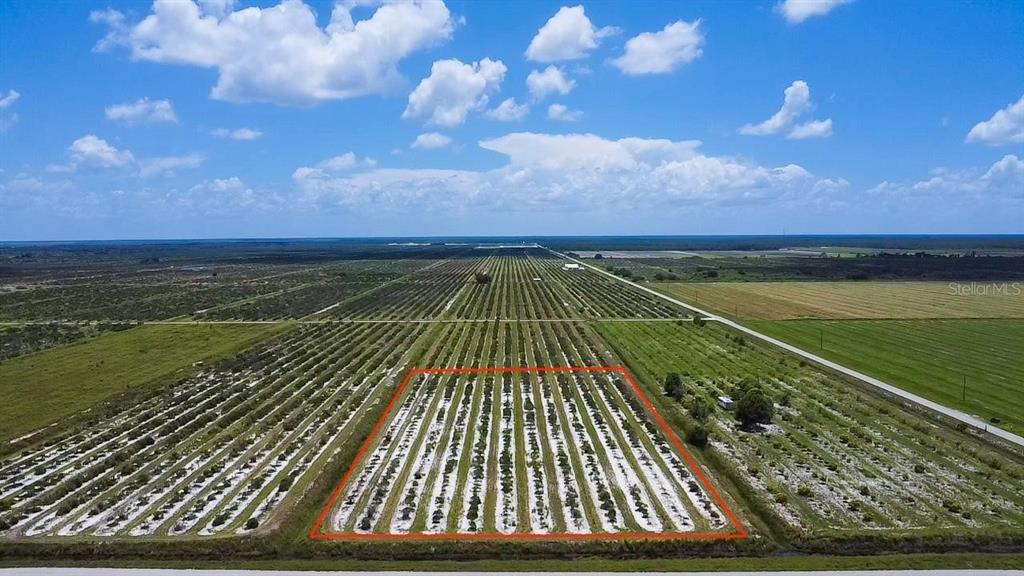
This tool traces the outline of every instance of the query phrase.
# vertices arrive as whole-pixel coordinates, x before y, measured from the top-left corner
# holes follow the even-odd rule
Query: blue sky
[[[1024,3],[835,1],[799,2],[430,2],[200,2],[5,2],[0,18],[0,240],[138,238],[506,234],[1024,233]]]

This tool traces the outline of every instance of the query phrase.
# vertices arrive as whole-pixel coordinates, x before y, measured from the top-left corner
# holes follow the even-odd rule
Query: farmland
[[[875,320],[750,322],[752,327],[924,396],[988,420],[995,418],[1000,425],[1019,434],[1024,432],[1024,356],[1024,321],[1013,319],[980,319],[976,320]]]
[[[653,420],[620,371],[600,367],[607,352],[590,336],[574,324],[472,324],[453,324],[442,333],[426,363],[439,368],[414,374],[396,399],[392,418],[386,422],[363,460],[349,473],[325,519],[328,535],[493,534],[497,535],[680,534],[717,532],[728,526],[727,514]],[[491,370],[487,366],[515,366]]]
[[[538,248],[430,244],[311,244],[87,248],[85,255],[63,248],[41,249],[2,267],[0,385],[5,401],[0,458],[0,537],[37,555],[60,549],[159,550],[173,557],[193,544],[217,551],[248,547],[262,555],[422,554],[415,541],[475,557],[511,546],[559,557],[571,550],[664,554],[811,549],[879,538],[896,550],[961,537],[1014,549],[1023,541],[1022,456],[996,448],[978,435],[956,429],[769,347],[751,342],[719,323],[695,319],[689,310]],[[818,314],[843,320],[751,321],[751,325],[815,350],[816,322],[829,322],[826,351],[843,351],[842,363],[865,371],[890,364],[880,376],[908,388],[925,379],[947,396],[960,389],[945,374],[967,365],[981,406],[1014,426],[1014,382],[1021,380],[1019,320],[985,318],[1013,314],[1017,301],[942,300],[935,283],[906,283],[900,302],[883,302],[884,284],[837,285],[775,294],[789,317]],[[764,389],[775,412],[770,421],[750,428],[715,403],[720,395],[740,396],[753,385]],[[740,286],[672,283],[657,286],[687,299],[687,290],[723,294],[722,307],[747,297]],[[683,393],[667,396],[663,384],[670,373],[679,374]],[[912,347],[919,362],[903,362],[885,350]],[[846,317],[900,313],[900,320],[850,320]],[[951,338],[967,341],[956,356],[942,352]]]
[[[307,472],[347,438],[346,433],[364,405],[383,391],[380,382],[389,378],[422,327],[381,324],[340,324],[298,328],[260,346],[226,368],[207,370],[181,381],[113,418],[70,433],[37,449],[16,455],[0,465],[0,488],[6,511],[0,517],[4,529],[29,536],[210,535],[251,531],[261,524],[304,479]]]
[[[998,282],[976,283],[972,285],[946,282],[722,282],[718,283],[672,283],[658,284],[658,288],[667,293],[715,312],[741,320],[842,319],[1008,318],[1024,318],[1024,290],[1012,290],[1020,284]],[[1006,288],[1003,292],[994,292],[993,286]]]
[[[708,418],[712,442],[703,457],[718,461],[774,511],[789,526],[807,533],[850,534],[883,530],[890,533],[956,533],[1010,530],[1024,522],[1024,498],[1019,489],[1024,467],[979,441],[932,424],[884,400],[831,376],[796,362],[762,346],[746,343],[719,326],[626,323],[601,323],[597,328],[655,395],[659,376],[673,370],[682,374],[687,394],[670,408],[681,422],[690,419],[688,408],[698,397],[712,404],[717,396],[733,394],[741,382],[752,379],[765,388],[778,406],[777,418],[760,432],[743,431],[727,411],[716,409]]]
[[[6,360],[0,363],[0,390],[5,400],[0,406],[0,440],[6,441],[88,408],[101,401],[136,387],[144,386],[162,377],[174,376],[191,369],[194,363],[233,354],[251,345],[271,329],[266,325],[146,325]]]
[[[961,248],[930,251],[907,248],[896,249],[823,246],[788,246],[775,243],[762,245],[756,242],[727,249],[720,247],[707,250],[587,251],[579,250],[574,253],[588,256],[588,261],[610,269],[627,270],[632,277],[649,281],[718,282],[818,281],[860,282],[871,281],[924,281],[969,283],[995,281],[1021,282],[1024,278],[1024,252],[1019,249],[977,251]]]
[[[1020,358],[1024,343],[1024,295],[1014,282],[993,281],[963,284],[952,282],[833,282],[667,283],[656,285],[660,291],[747,323],[750,327],[920,395],[977,416],[1018,433],[1024,430],[1024,393],[1018,385],[1024,375]]]

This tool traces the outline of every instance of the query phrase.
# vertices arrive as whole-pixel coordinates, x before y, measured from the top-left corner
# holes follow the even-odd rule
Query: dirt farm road
[[[699,314],[709,321],[715,321],[787,351],[806,360],[861,381],[907,401],[918,405],[982,431],[1020,447],[1024,447],[1024,438],[963,412],[932,401],[875,378],[749,328],[729,319],[714,314],[639,284],[620,277],[600,268],[545,247],[551,253],[584,266]]]

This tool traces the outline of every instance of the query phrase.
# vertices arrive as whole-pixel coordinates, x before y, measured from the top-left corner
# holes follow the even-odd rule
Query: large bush
[[[745,388],[736,403],[736,416],[744,429],[754,429],[757,425],[770,423],[774,412],[774,407],[771,399],[761,386],[756,384]]]

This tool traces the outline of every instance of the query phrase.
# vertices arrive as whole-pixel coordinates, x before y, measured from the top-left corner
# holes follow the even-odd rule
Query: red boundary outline
[[[522,539],[547,540],[614,540],[635,539],[658,540],[683,539],[742,539],[748,536],[747,530],[734,514],[706,476],[699,465],[665,421],[623,365],[601,366],[444,368],[412,368],[406,375],[381,416],[310,530],[309,537],[313,539],[352,540],[462,540],[485,539],[489,540]],[[413,533],[409,534],[320,532],[321,528],[349,480],[369,449],[402,393],[414,376],[421,374],[461,374],[532,372],[617,372],[622,374],[708,492],[715,500],[735,528],[737,532],[623,533],[600,533],[590,534],[568,533],[515,533],[511,534],[469,533]]]

